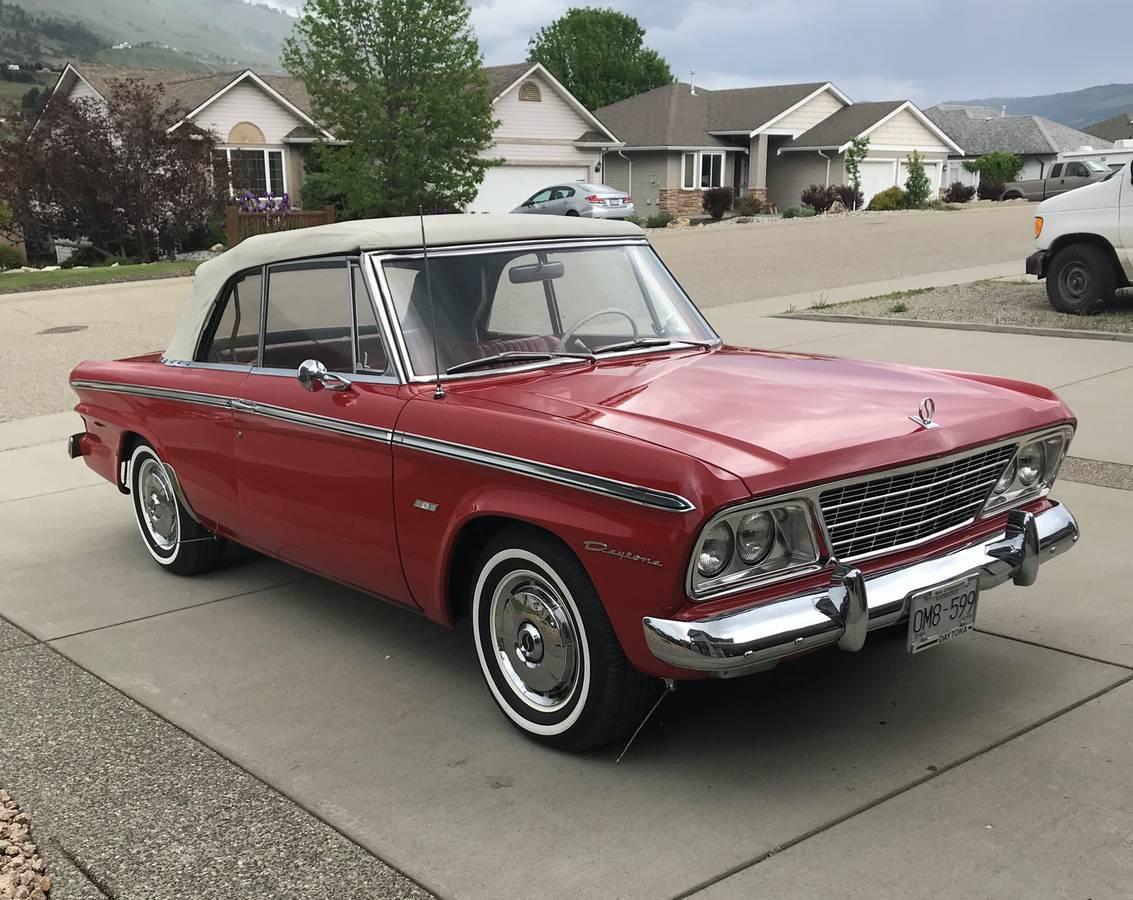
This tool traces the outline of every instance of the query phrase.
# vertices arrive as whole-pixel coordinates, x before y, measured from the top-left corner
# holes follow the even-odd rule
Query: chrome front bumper
[[[750,608],[692,622],[647,617],[642,620],[646,642],[656,658],[677,667],[708,672],[717,677],[732,677],[767,667],[783,657],[835,643],[848,651],[862,648],[868,631],[898,623],[906,613],[910,594],[968,576],[978,576],[981,591],[1010,580],[1021,586],[1035,583],[1039,565],[1070,548],[1080,537],[1077,522],[1066,506],[1056,504],[1037,515],[1019,510],[1010,512],[1006,529],[973,545],[902,568],[865,578],[858,570],[838,565],[828,589],[772,601]]]

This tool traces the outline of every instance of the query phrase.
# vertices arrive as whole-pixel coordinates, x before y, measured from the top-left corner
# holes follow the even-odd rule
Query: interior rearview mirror
[[[509,281],[514,284],[524,284],[561,278],[564,273],[563,262],[548,262],[530,265],[514,266],[509,271]]]

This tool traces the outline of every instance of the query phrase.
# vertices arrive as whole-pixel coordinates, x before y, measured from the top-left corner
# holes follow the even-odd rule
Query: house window
[[[723,174],[725,153],[720,151],[702,151],[682,154],[682,188],[687,190],[694,189],[705,189],[723,186]]]
[[[227,149],[227,153],[232,193],[242,195],[246,190],[257,196],[273,195],[278,196],[286,192],[287,188],[285,181],[283,167],[283,154],[281,150]]]
[[[533,81],[527,81],[520,86],[518,94],[519,101],[537,102],[541,102],[541,91],[539,85]]]

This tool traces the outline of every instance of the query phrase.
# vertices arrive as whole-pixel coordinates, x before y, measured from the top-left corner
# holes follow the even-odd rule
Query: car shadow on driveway
[[[528,877],[515,862],[516,844],[539,848],[545,897],[672,895],[695,886],[992,745],[1122,679],[1125,670],[981,633],[911,658],[899,640],[871,640],[862,654],[822,653],[747,679],[681,685],[662,705],[621,764],[614,763],[620,747],[580,757],[549,751],[521,737],[496,710],[480,677],[468,627],[447,631],[419,617],[318,579],[309,579],[58,641],[57,648],[317,813],[390,863],[447,897],[493,897],[523,891]]]

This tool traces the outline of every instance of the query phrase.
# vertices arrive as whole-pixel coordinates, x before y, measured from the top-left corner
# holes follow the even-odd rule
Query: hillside
[[[1127,111],[1133,111],[1133,84],[1110,84],[1090,87],[1075,91],[1037,96],[985,98],[948,102],[987,106],[997,109],[1005,105],[1009,114],[1039,115],[1075,128],[1081,128]]]
[[[103,39],[103,49],[96,51],[99,61],[128,65],[154,65],[189,69],[228,68],[245,64],[264,71],[280,71],[279,53],[282,41],[290,34],[293,18],[266,5],[246,3],[238,0],[129,0],[14,0],[30,13],[80,24]],[[136,45],[120,51],[109,51],[110,46],[122,43]]]

